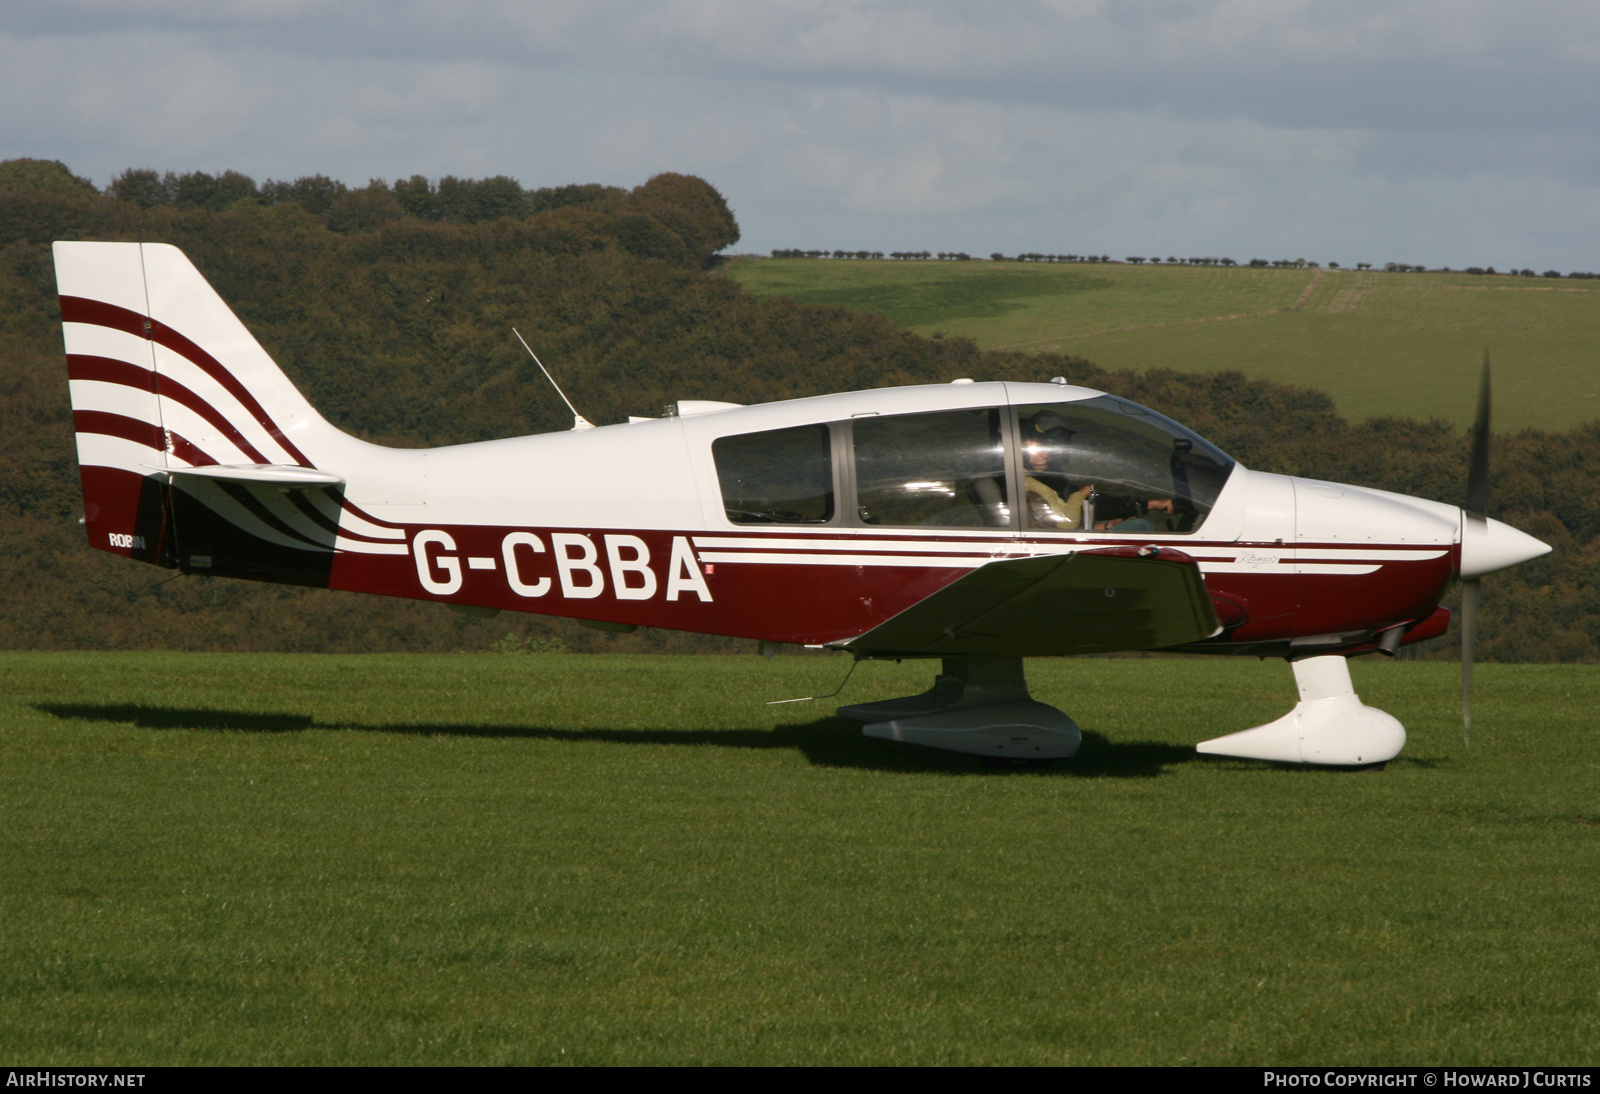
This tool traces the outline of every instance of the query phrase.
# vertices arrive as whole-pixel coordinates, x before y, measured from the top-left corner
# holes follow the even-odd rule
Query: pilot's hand
[[[1175,512],[1175,505],[1173,499],[1150,499],[1147,506],[1148,510],[1165,512],[1170,514]]]

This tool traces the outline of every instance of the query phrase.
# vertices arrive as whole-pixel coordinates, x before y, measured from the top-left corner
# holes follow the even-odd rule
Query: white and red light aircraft
[[[570,617],[613,630],[652,626],[838,649],[862,658],[943,658],[943,672],[922,696],[839,708],[868,734],[1014,762],[1072,757],[1081,735],[1068,715],[1028,697],[1021,658],[1132,649],[1280,656],[1292,662],[1301,701],[1280,720],[1199,744],[1200,752],[1291,762],[1362,766],[1392,759],[1406,742],[1400,722],[1355,695],[1345,659],[1440,635],[1449,621],[1438,601],[1454,579],[1468,581],[1467,622],[1480,576],[1544,554],[1550,547],[1483,514],[1487,485],[1487,377],[1466,508],[1368,489],[1250,471],[1178,423],[1120,398],[1064,384],[969,382],[835,394],[756,406],[683,400],[665,417],[550,434],[422,450],[389,449],[348,437],[316,412],[180,251],[163,244],[56,242],[55,254],[89,543],[96,548],[180,571],[434,600],[473,611],[514,610]]]

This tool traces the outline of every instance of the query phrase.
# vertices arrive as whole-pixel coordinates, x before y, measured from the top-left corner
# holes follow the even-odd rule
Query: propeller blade
[[[1472,430],[1467,497],[1464,509],[1463,536],[1487,533],[1487,503],[1489,487],[1490,387],[1490,360],[1487,348],[1484,354],[1477,411]],[[1474,578],[1463,582],[1461,640],[1463,743],[1470,748],[1471,687],[1475,648],[1475,628],[1480,596],[1480,581]]]
[[[1472,431],[1472,442],[1469,463],[1469,480],[1465,509],[1469,516],[1485,520],[1489,487],[1490,356],[1485,349],[1477,411]]]
[[[1463,743],[1465,747],[1470,747],[1471,708],[1470,704],[1475,645],[1475,621],[1479,603],[1480,583],[1476,578],[1463,582],[1461,613],[1461,648]]]

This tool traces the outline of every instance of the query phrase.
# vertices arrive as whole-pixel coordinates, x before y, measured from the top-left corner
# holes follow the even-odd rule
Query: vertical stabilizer
[[[165,244],[56,242],[54,251],[89,541],[92,546],[158,564],[302,583],[324,584],[341,511],[340,475],[316,472],[318,456],[350,440],[319,416],[181,251]],[[253,486],[262,475],[275,476],[276,487]],[[302,493],[292,498],[279,488],[287,482]]]

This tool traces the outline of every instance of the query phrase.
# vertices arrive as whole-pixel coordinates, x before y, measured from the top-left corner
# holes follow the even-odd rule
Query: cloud
[[[981,8],[951,0],[782,0],[757,5],[729,0],[564,0],[533,5],[505,0],[59,0],[0,9],[0,137],[9,155],[53,155],[103,183],[125,166],[245,171],[259,178],[325,172],[359,185],[374,176],[509,173],[531,186],[595,180],[630,186],[663,169],[704,174],[739,210],[746,246],[869,246],[883,249],[1048,250],[1289,255],[1462,264],[1525,248],[1517,263],[1594,269],[1600,117],[1589,102],[1600,66],[1600,5],[1556,2],[1520,7],[1476,0],[1168,0],[1132,5],[1073,0]]]
[[[985,8],[942,0],[815,0],[753,4],[732,0],[596,0],[529,4],[495,0],[420,3],[415,0],[235,0],[202,4],[186,0],[60,0],[0,13],[0,26],[19,34],[123,33],[132,30],[207,38],[219,48],[266,47],[288,55],[412,62],[464,61],[514,66],[567,66],[675,77],[781,80],[995,101],[1120,108],[1160,106],[1187,117],[1244,116],[1274,124],[1321,124],[1389,130],[1471,129],[1498,122],[1593,131],[1596,123],[1586,103],[1542,94],[1594,76],[1600,61],[1600,6],[1567,2],[1525,7],[1465,0],[1345,0],[1335,3],[1234,0],[1116,5],[1094,3],[1014,4]]]

